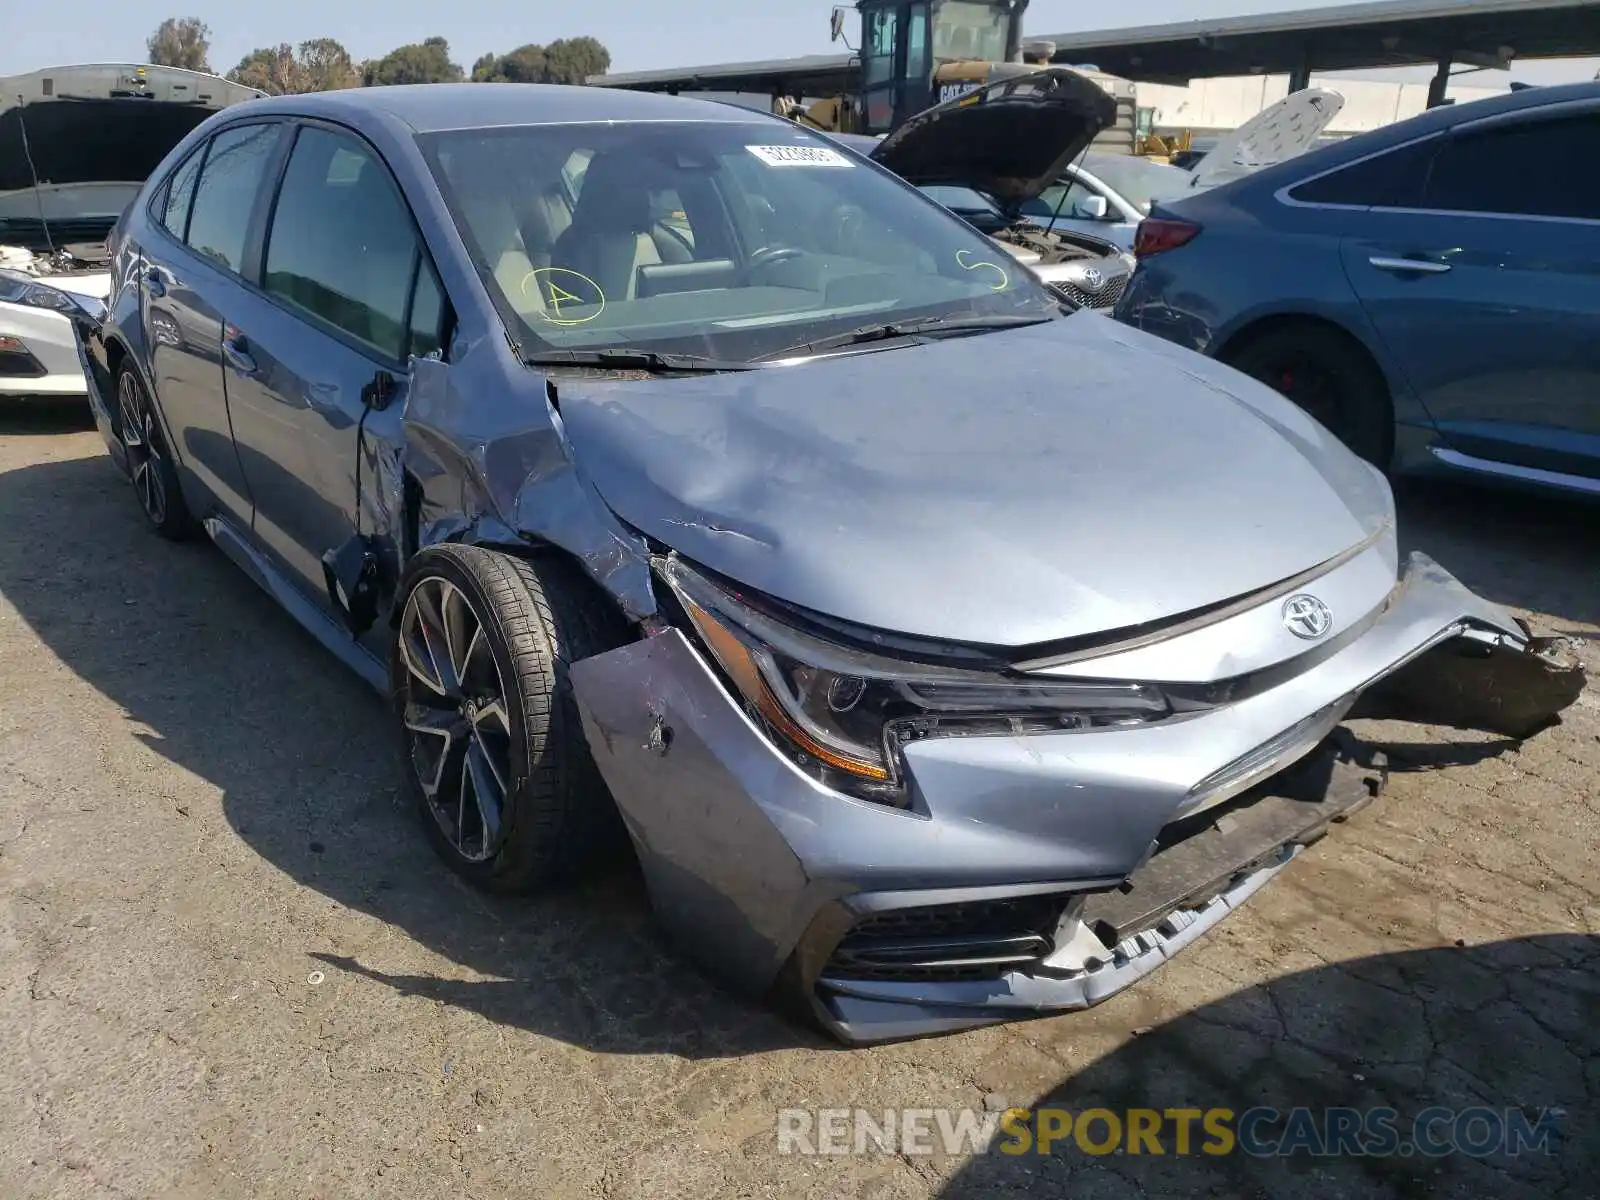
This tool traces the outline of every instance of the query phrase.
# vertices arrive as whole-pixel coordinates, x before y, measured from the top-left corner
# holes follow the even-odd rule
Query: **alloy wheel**
[[[450,845],[468,862],[483,862],[500,848],[511,776],[510,753],[511,734],[505,689],[481,619],[460,589],[444,578],[427,575],[411,591],[402,614],[397,647],[404,670],[403,718],[411,764],[429,807]]]
[[[1348,423],[1343,392],[1338,380],[1322,365],[1314,361],[1299,359],[1281,363],[1264,380],[1335,434],[1343,434]]]
[[[118,386],[120,437],[127,456],[129,471],[141,504],[151,522],[159,527],[166,520],[165,462],[161,453],[152,410],[145,401],[138,384],[131,372],[123,372]]]

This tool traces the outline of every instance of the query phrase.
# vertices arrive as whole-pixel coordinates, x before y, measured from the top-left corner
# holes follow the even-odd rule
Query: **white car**
[[[105,64],[51,68],[0,80],[0,396],[84,396],[87,390],[73,329],[74,319],[94,319],[111,287],[106,239],[152,169],[192,129],[218,109],[265,94],[211,75],[160,66]]]
[[[1057,184],[1024,203],[1020,212],[1030,220],[1103,238],[1126,251],[1132,248],[1137,229],[1154,204],[1225,183],[1313,149],[1345,102],[1341,94],[1323,89],[1306,89],[1288,95],[1217,141],[1193,170],[1134,156],[1092,152],[1067,166]]]

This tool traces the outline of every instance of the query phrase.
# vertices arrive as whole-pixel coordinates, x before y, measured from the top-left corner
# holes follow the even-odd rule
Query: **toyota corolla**
[[[1560,652],[1424,558],[1401,563],[1389,485],[1301,410],[1236,371],[1065,304],[1002,250],[889,172],[781,119],[724,105],[610,90],[437,84],[263,100],[215,115],[173,150],[123,219],[106,322],[82,344],[97,420],[152,528],[174,538],[202,530],[328,648],[390,697],[421,824],[448,865],[483,888],[529,890],[582,872],[625,829],[663,926],[722,979],[753,992],[784,988],[840,1039],[861,1043],[1081,1007],[1120,990],[1212,926],[1382,783],[1382,767],[1340,725],[1357,708],[1531,734],[1557,717],[1584,682]],[[1048,116],[1057,91],[1050,76],[976,100],[973,137]]]

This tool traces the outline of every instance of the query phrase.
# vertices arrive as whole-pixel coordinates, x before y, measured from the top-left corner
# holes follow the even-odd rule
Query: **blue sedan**
[[[1237,183],[1155,207],[1135,245],[1141,264],[1117,312],[1125,322],[1236,366],[1294,399],[1365,458],[1401,474],[1436,471],[1500,478],[1600,495],[1600,147],[1600,83],[1527,90],[1429,113],[1261,171]]]

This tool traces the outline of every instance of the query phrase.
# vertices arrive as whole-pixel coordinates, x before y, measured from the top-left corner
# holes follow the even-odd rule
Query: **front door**
[[[440,297],[431,269],[419,255],[419,243],[409,211],[376,151],[351,132],[309,123],[297,129],[262,250],[260,287],[229,312],[222,338],[226,385],[238,451],[255,505],[254,538],[312,601],[330,610],[321,558],[363,530],[357,491],[377,487],[368,456],[365,478],[360,474],[363,434],[392,439],[404,406],[409,353],[435,350]],[[409,331],[413,318],[433,335],[415,339]],[[369,401],[384,391],[385,406],[368,413]],[[420,269],[424,300],[412,305]]]
[[[1461,127],[1439,147],[1413,206],[1375,208],[1351,220],[1342,251],[1348,278],[1393,357],[1450,447],[1472,457],[1567,474],[1600,476],[1600,165],[1600,107],[1575,113],[1563,106],[1563,115],[1524,115]]]

